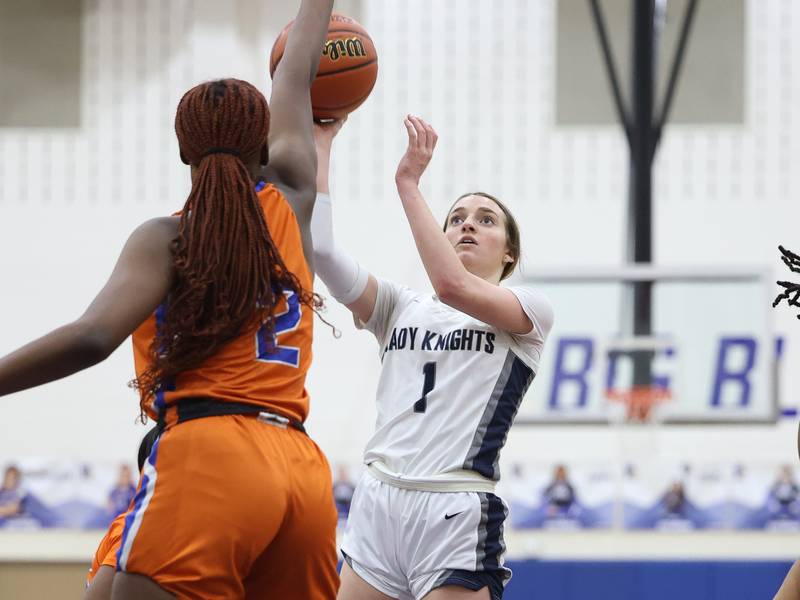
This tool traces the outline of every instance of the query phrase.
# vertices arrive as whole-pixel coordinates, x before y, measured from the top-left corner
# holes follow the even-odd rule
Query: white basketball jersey
[[[500,452],[521,402],[538,369],[544,344],[553,322],[553,312],[548,300],[541,294],[528,288],[508,288],[517,296],[524,311],[533,323],[532,331],[523,335],[510,334],[480,321],[441,302],[433,295],[419,293],[385,280],[380,280],[375,308],[368,323],[358,325],[371,331],[378,339],[383,366],[377,392],[377,429],[365,448],[365,462],[385,475],[408,482],[454,484],[456,489],[474,489],[474,482],[496,482],[499,478],[498,461]]]

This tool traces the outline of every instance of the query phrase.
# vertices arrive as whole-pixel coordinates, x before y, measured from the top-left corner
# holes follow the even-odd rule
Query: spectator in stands
[[[37,497],[22,488],[22,472],[14,465],[8,465],[3,476],[3,485],[0,489],[0,527],[12,527],[16,529],[44,527],[56,527],[61,523],[58,514],[41,502]]]
[[[4,475],[2,487],[0,487],[0,525],[3,525],[7,519],[23,515],[23,510],[24,493],[21,489],[21,472],[16,466],[11,465],[6,468]]]
[[[667,517],[673,517],[686,518],[687,503],[683,484],[679,481],[674,481],[670,486],[667,491],[662,497],[661,502]]]
[[[781,470],[778,478],[771,488],[769,494],[769,507],[773,517],[782,518],[797,518],[800,512],[800,487],[795,480],[791,467],[788,465],[784,465]]]
[[[575,490],[568,478],[566,467],[560,464],[555,467],[553,481],[543,490],[543,497],[547,504],[547,517],[565,516],[569,514],[570,509],[576,502],[576,497]]]
[[[338,514],[340,519],[346,519],[349,514],[350,507],[355,488],[348,476],[347,469],[344,465],[339,465],[337,471],[333,484],[333,490],[334,498]]]
[[[700,529],[707,527],[711,521],[708,515],[689,500],[687,496],[684,485],[680,480],[674,480],[656,505],[656,527],[664,526],[670,528],[674,527]]]
[[[10,465],[5,469],[2,486],[0,490],[0,527],[29,528],[52,527],[60,525],[59,516],[36,497],[23,489],[22,484],[22,475],[20,469],[14,465]]]
[[[127,510],[136,492],[136,487],[130,466],[126,464],[122,464],[119,471],[118,480],[110,492],[108,499],[108,505],[109,515],[112,521],[118,515]]]

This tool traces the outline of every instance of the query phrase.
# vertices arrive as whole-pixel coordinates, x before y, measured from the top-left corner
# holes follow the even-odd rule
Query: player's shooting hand
[[[398,184],[410,182],[416,185],[430,162],[437,142],[438,136],[432,126],[417,116],[408,115],[403,121],[408,134],[408,145],[405,153],[401,159],[397,169],[395,179]]]
[[[315,143],[318,150],[321,148],[330,149],[334,138],[338,133],[348,118],[345,116],[344,118],[327,121],[314,121],[314,133]]]
[[[316,189],[318,193],[329,193],[329,180],[330,158],[333,140],[340,130],[347,119],[346,115],[344,118],[330,121],[322,122],[315,121],[313,127],[317,159]]]

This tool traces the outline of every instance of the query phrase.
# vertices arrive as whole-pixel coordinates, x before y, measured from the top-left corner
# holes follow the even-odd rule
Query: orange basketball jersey
[[[252,325],[196,368],[181,373],[163,386],[148,410],[150,416],[156,419],[160,410],[165,409],[181,398],[200,397],[259,405],[303,422],[308,414],[308,394],[305,388],[305,378],[311,362],[313,311],[301,303],[294,292],[286,291],[275,312],[274,339],[268,339],[265,329]],[[284,196],[274,185],[269,184],[257,194],[268,229],[286,266],[296,277],[305,290],[312,291],[312,276],[304,256],[300,231],[293,210]],[[137,375],[141,375],[150,363],[149,350],[157,328],[169,308],[163,303],[133,334],[134,357]],[[167,425],[175,421],[174,411],[166,411]]]

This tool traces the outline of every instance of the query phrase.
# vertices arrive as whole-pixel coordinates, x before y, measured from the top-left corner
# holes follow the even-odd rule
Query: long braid
[[[272,339],[274,330],[274,311],[285,290],[297,292],[300,302],[314,309],[322,305],[317,295],[302,288],[296,276],[287,269],[268,231],[252,180],[243,160],[258,156],[266,142],[269,125],[269,111],[263,95],[245,81],[229,79],[199,85],[185,94],[178,106],[175,125],[181,151],[186,160],[197,167],[191,191],[181,214],[177,238],[173,241],[173,260],[176,282],[170,294],[164,319],[151,346],[152,364],[134,383],[141,390],[141,409],[180,372],[196,367],[219,350],[222,345],[239,335],[245,327],[267,326],[267,339]]]

